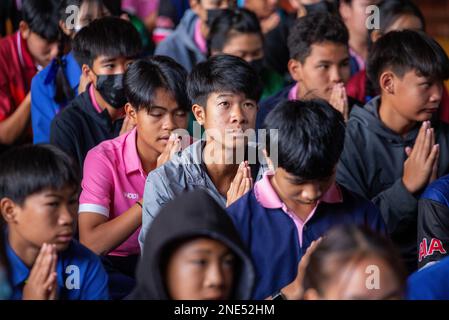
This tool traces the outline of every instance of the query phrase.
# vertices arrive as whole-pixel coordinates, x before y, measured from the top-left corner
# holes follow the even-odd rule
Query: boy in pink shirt
[[[146,178],[149,172],[171,158],[171,154],[181,150],[181,139],[172,131],[186,128],[189,103],[185,87],[187,73],[183,67],[168,57],[157,56],[147,60],[140,60],[131,65],[125,75],[124,84],[128,102],[125,107],[126,114],[135,127],[133,130],[112,140],[107,140],[90,150],[85,160],[79,211],[79,228],[80,242],[96,253],[104,256],[104,261],[112,272],[119,272],[133,279],[136,264],[140,251],[137,237],[139,233],[142,219],[142,199]]]

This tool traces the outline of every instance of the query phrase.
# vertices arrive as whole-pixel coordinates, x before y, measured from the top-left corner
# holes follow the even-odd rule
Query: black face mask
[[[228,9],[208,9],[207,12],[207,21],[206,23],[209,28],[211,27],[215,19],[221,15],[222,15],[231,11]]]
[[[332,8],[330,3],[324,0],[315,4],[305,5],[303,5],[306,10],[307,14],[311,14],[321,12],[330,12]]]
[[[262,72],[264,67],[264,60],[262,59],[257,59],[249,62],[249,63],[256,71],[259,76]]]
[[[124,74],[118,74],[114,75],[97,75],[96,89],[100,94],[105,101],[115,109],[119,109],[123,107],[127,102],[124,89],[123,80]]]

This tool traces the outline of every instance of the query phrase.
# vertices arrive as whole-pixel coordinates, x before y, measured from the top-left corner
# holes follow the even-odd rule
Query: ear
[[[345,21],[351,16],[351,5],[347,3],[343,2],[345,1],[340,1],[339,7],[339,11],[341,16],[344,22]]]
[[[295,59],[290,59],[288,62],[288,69],[291,76],[294,80],[298,82],[302,80],[303,66],[301,62]]]
[[[390,71],[386,71],[381,74],[381,75],[379,79],[379,83],[381,91],[391,95],[394,94],[395,90],[394,84],[396,76]]]
[[[89,78],[90,83],[96,84],[95,83],[95,76],[91,69],[87,64],[83,64],[82,67],[82,72],[83,76],[85,76],[88,80]]]
[[[31,33],[31,31],[27,23],[23,21],[22,20],[19,24],[19,30],[21,35],[24,40],[28,39]]]
[[[17,221],[17,217],[18,211],[20,208],[15,202],[8,198],[2,198],[0,201],[0,212],[2,215],[5,221],[9,224],[14,223]]]
[[[381,32],[378,30],[373,30],[370,35],[371,40],[374,44],[382,35]]]
[[[137,125],[137,113],[134,107],[128,102],[129,103],[126,103],[125,107],[124,107],[127,118],[128,116],[132,122],[133,125]]]
[[[192,111],[195,117],[197,122],[202,126],[204,126],[205,120],[205,108],[197,104],[194,104],[192,107]]]

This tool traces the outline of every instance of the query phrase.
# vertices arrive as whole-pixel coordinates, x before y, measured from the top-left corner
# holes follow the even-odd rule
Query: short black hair
[[[227,91],[235,93],[243,93],[248,98],[259,102],[262,92],[262,86],[260,78],[254,68],[244,60],[238,57],[227,55],[218,55],[208,59],[207,61],[197,64],[193,69],[188,77],[187,86],[187,90],[189,97],[193,104],[198,104],[206,108],[207,100],[210,94],[216,92],[222,92]]]
[[[282,102],[273,109],[265,120],[264,126],[267,131],[267,140],[269,146],[277,145],[278,159],[278,166],[302,180],[315,180],[329,178],[333,174],[343,149],[345,133],[345,123],[342,114],[334,109],[327,101],[319,99],[295,100]],[[278,129],[274,137],[271,129]],[[268,150],[270,154],[274,151]]]
[[[170,57],[164,56],[154,56],[150,58],[134,61],[128,69],[125,74],[124,80],[125,92],[128,100],[137,111],[142,108],[150,109],[153,105],[153,101],[157,88],[163,88],[170,92],[180,108],[187,111],[190,109],[191,105],[186,92],[186,86],[187,72],[183,67]]]
[[[15,147],[0,155],[0,199],[7,197],[22,206],[28,196],[49,189],[59,190],[65,187],[73,188],[77,192],[80,187],[79,169],[73,160],[66,154],[55,146],[49,145],[24,145],[26,146]]]
[[[303,63],[310,54],[311,52],[311,46],[314,44],[321,44],[325,42],[330,42],[343,45],[348,46],[349,36],[348,30],[342,20],[338,16],[325,12],[318,12],[299,18],[291,28],[288,37],[288,46],[291,59],[295,59]]]
[[[46,40],[50,42],[55,42],[58,40],[59,32],[59,1],[53,0],[24,0],[22,6],[22,20],[29,26],[30,30]]]
[[[80,30],[76,35],[74,39],[73,48],[74,54],[76,59],[81,66],[85,64],[92,68],[94,60],[98,57],[102,55],[110,57],[118,57],[120,56],[134,58],[138,57],[142,52],[142,43],[138,32],[131,23],[122,19],[115,17],[103,17],[92,22]]]
[[[433,80],[443,81],[449,78],[449,60],[447,55],[440,45],[432,38],[423,32],[410,30],[390,31],[374,43],[368,58],[367,67],[367,74],[370,80],[373,84],[376,90],[380,91],[379,84],[379,77],[386,69],[390,69],[399,77],[403,77],[405,73],[415,69],[418,75],[426,77]]]
[[[233,10],[222,10],[223,12],[216,18],[212,21],[209,31],[207,41],[209,53],[213,50],[220,52],[222,52],[223,48],[232,37],[237,34],[258,34],[263,41],[263,36],[257,16],[250,10],[240,8]]]

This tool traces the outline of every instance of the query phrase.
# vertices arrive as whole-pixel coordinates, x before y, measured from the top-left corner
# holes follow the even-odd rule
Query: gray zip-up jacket
[[[362,108],[355,106],[352,111],[347,126],[344,150],[337,169],[337,181],[347,188],[371,200],[379,207],[392,239],[398,246],[410,270],[416,269],[417,253],[417,202],[419,194],[414,195],[408,192],[402,182],[403,166],[406,159],[405,147],[414,145],[420,126],[418,125],[404,137],[384,126],[379,117],[378,111],[380,104],[380,96],[372,100]],[[449,173],[449,126],[436,120],[432,125],[436,134],[436,141],[440,146],[438,177]]]
[[[166,203],[182,193],[198,189],[205,189],[224,209],[226,206],[226,198],[220,194],[208,175],[202,160],[202,152],[205,145],[205,141],[201,140],[194,143],[187,148],[179,155],[175,155],[171,160],[160,167],[150,172],[146,181],[143,201],[142,222],[142,227],[139,236],[139,244],[143,253],[143,245],[146,234],[154,218]],[[268,170],[268,166],[262,153],[259,149],[252,145],[248,154],[254,156],[257,164],[250,165],[254,181],[260,180],[264,172]]]
[[[180,23],[172,34],[171,34],[158,45],[155,51],[155,55],[163,55],[171,57],[184,67],[189,73],[194,66],[200,62],[205,61],[207,58],[200,50],[197,46],[194,40],[195,26],[198,20],[198,16],[193,11],[189,9],[184,15]]]

